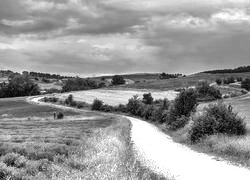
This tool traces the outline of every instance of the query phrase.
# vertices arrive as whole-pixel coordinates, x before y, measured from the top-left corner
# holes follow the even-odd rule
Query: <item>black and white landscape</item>
[[[175,180],[236,180],[248,180],[250,176],[250,66],[249,61],[250,51],[250,3],[246,0],[178,0],[12,0],[0,0],[0,180],[50,180],[111,179],[154,180],[158,179]]]

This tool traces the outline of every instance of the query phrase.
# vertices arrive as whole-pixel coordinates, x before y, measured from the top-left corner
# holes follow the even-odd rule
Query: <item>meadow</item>
[[[108,115],[104,115],[94,112],[81,111],[77,112],[61,110],[47,106],[39,106],[25,102],[23,98],[0,99],[0,179],[6,180],[8,179],[19,180],[40,179],[44,180],[49,179],[63,179],[67,180],[74,179],[149,179],[156,176],[148,170],[143,168],[135,159],[132,152],[132,148],[130,140],[130,124],[128,120]],[[53,119],[54,112],[62,112],[64,115],[64,119]]]
[[[236,73],[216,74],[199,73],[191,75],[184,77],[182,77],[174,79],[162,79],[164,80],[159,79],[156,75],[152,76],[141,76],[135,77],[137,76],[131,76],[131,80],[135,81],[135,83],[133,84],[123,85],[118,88],[127,88],[142,89],[146,89],[167,90],[171,90],[185,87],[189,87],[197,85],[198,82],[202,81],[206,81],[209,83],[215,82],[216,79],[224,79],[232,76],[235,77],[250,78],[250,73]]]

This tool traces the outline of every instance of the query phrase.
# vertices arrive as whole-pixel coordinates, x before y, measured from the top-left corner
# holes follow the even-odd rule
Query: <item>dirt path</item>
[[[123,116],[131,121],[132,125],[131,136],[134,146],[135,152],[139,161],[147,167],[156,173],[161,174],[168,178],[173,178],[177,180],[223,180],[221,179],[230,180],[250,180],[250,170],[242,167],[238,167],[230,164],[224,161],[217,161],[214,157],[201,153],[196,152],[183,145],[174,142],[170,137],[163,133],[156,127],[153,125],[135,118]],[[38,102],[41,98],[42,97],[30,98],[29,97],[28,102],[37,103],[41,105],[48,105],[48,103]],[[64,106],[58,105],[51,105],[59,108],[75,110],[77,109],[69,108]]]
[[[153,170],[157,173],[162,174],[167,177],[172,177],[177,180],[223,180],[221,179],[230,180],[250,180],[250,170],[242,167],[238,167],[230,164],[224,161],[217,161],[214,157],[201,153],[196,152],[183,145],[174,142],[170,137],[163,133],[156,127],[148,123],[131,117],[127,117],[132,123],[132,140],[134,144],[139,159],[149,168]]]

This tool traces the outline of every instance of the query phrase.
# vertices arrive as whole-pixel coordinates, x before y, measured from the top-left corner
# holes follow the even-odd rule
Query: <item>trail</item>
[[[194,151],[187,147],[183,145],[174,142],[171,137],[161,132],[158,128],[153,125],[141,120],[127,116],[123,116],[131,121],[132,125],[131,134],[131,139],[134,145],[135,154],[140,162],[148,168],[154,172],[162,175],[168,178],[179,180],[223,180],[221,179],[230,180],[250,180],[250,170],[246,168],[233,165],[225,161],[218,161],[212,156]],[[58,108],[67,109],[78,111],[80,111],[73,108],[67,107],[60,105],[54,105],[50,103],[46,103],[38,101],[43,97],[27,98],[28,102],[34,103],[42,105],[48,105],[53,106]]]
[[[131,121],[132,125],[132,140],[134,143],[134,147],[137,153],[138,157],[146,166],[154,171],[167,177],[173,178],[177,180],[237,180],[235,179],[244,180],[250,180],[250,170],[246,168],[235,166],[225,161],[218,161],[213,157],[203,153],[198,153],[183,145],[174,142],[171,137],[166,135],[153,125],[135,118],[130,117],[126,117]]]

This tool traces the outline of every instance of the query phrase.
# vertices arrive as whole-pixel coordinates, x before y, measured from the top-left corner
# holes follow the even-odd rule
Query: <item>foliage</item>
[[[62,88],[62,92],[66,92],[82,90],[94,89],[99,88],[99,87],[96,81],[89,79],[85,79],[77,77],[78,78],[72,78],[67,80],[64,84]]]
[[[160,74],[159,77],[161,79],[169,79],[181,77],[184,75],[180,74],[167,74],[164,72]]]
[[[190,115],[192,111],[194,111],[197,105],[197,94],[195,90],[193,89],[187,89],[187,90],[180,92],[180,93],[176,98],[174,102],[174,106],[173,107],[175,112],[177,116],[183,116],[181,115],[188,116]]]
[[[222,80],[220,79],[216,79],[216,81],[217,85],[221,85],[222,84]]]
[[[143,93],[143,98],[142,102],[145,104],[149,104],[148,105],[152,104],[154,99],[153,98],[151,94],[152,93],[145,93],[144,95]]]
[[[226,84],[230,84],[235,82],[235,78],[232,76],[228,78],[223,80],[223,83]]]
[[[246,125],[243,119],[239,117],[236,113],[234,113],[232,108],[231,105],[227,106],[221,103],[216,103],[218,104],[210,104],[208,108],[205,108],[205,110],[204,114],[195,119],[191,128],[189,132],[191,142],[196,142],[200,140],[202,138],[210,135],[217,134],[222,133],[220,134],[235,135],[244,135],[246,132]]]
[[[39,86],[31,81],[29,76],[23,75],[15,75],[10,78],[10,79],[8,84],[2,84],[0,87],[0,98],[9,97],[29,96],[35,95],[39,95],[40,93]]]
[[[250,89],[250,79],[246,78],[246,79],[242,81],[241,87],[249,91]]]
[[[242,77],[238,77],[235,79],[239,82],[242,82],[243,80],[243,78]]]
[[[91,109],[93,110],[100,111],[102,110],[103,103],[104,102],[98,99],[95,99],[93,102]]]
[[[220,99],[222,98],[222,95],[219,90],[214,87],[209,85],[207,82],[204,81],[199,83],[196,89],[198,94],[197,94],[200,102],[201,101],[206,101]]]
[[[60,113],[57,113],[57,119],[63,119],[64,118],[64,114],[62,112],[58,112]]]
[[[123,77],[119,75],[115,75],[114,77],[113,75],[112,82],[111,81],[112,85],[120,85],[125,84],[125,81]]]
[[[143,107],[144,105],[138,97],[138,95],[137,95],[133,96],[133,97],[129,99],[127,106],[127,108],[128,112],[132,114],[137,116],[141,116],[143,113]]]
[[[243,66],[233,69],[228,69],[216,70],[202,72],[205,73],[217,74],[230,73],[239,73],[250,72],[250,66]]]

